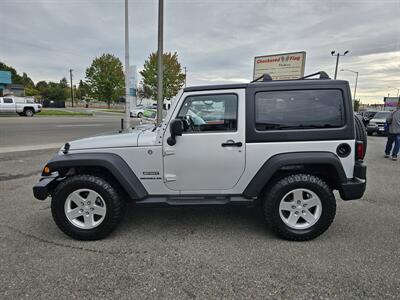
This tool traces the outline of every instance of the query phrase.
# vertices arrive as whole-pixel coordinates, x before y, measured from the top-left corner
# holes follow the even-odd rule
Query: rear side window
[[[13,103],[13,100],[10,98],[3,98],[3,103]]]
[[[280,91],[260,92],[256,93],[255,100],[255,113],[256,129],[260,131],[294,129],[335,128],[344,126],[345,119],[344,114],[344,102],[341,90],[292,90],[290,91]]]

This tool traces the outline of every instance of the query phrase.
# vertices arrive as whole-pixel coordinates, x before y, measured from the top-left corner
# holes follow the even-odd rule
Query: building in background
[[[384,110],[391,111],[395,110],[398,105],[398,104],[400,101],[400,97],[384,97]]]
[[[18,97],[24,97],[25,95],[25,90],[23,85],[21,84],[8,84],[3,90],[3,94],[6,95],[12,95]]]
[[[9,85],[12,83],[11,78],[11,72],[7,71],[0,71],[0,96],[3,96],[4,89]]]

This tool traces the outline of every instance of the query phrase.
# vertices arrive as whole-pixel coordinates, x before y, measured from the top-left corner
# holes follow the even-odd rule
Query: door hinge
[[[163,151],[164,156],[174,155],[176,151],[176,149],[172,148],[168,148],[164,149],[164,153]]]

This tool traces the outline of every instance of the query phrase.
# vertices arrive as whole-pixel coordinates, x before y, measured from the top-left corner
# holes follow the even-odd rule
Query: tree
[[[358,112],[360,104],[360,100],[354,100],[354,111],[357,112]]]
[[[76,93],[78,99],[82,100],[83,99],[87,96],[88,92],[87,93],[88,88],[86,84],[81,80],[80,80]]]
[[[14,68],[9,66],[4,63],[0,62],[0,70],[7,71],[11,72],[11,80],[13,84],[20,84],[27,88],[34,88],[34,84],[31,78],[30,79],[26,73],[24,73],[21,77]]]
[[[164,98],[169,100],[177,94],[184,84],[185,79],[185,75],[182,71],[181,65],[178,60],[178,56],[176,52],[172,54],[172,53],[163,53],[163,62],[164,66],[163,79],[163,92]],[[149,91],[149,95],[154,99],[157,99],[157,53],[151,53],[149,57],[145,62],[143,70],[139,73],[143,76],[142,83],[144,91]]]
[[[37,81],[36,88],[36,89],[40,91],[41,92],[48,88],[48,85],[46,81],[39,81],[38,83]]]
[[[67,88],[69,87],[67,79],[64,77],[60,80],[60,86],[63,88]]]
[[[39,86],[42,88],[41,93],[41,94],[44,99],[56,101],[65,101],[67,97],[66,89],[62,87],[60,83],[49,82],[46,87],[43,83]]]
[[[124,76],[122,63],[118,58],[110,54],[103,54],[102,56],[94,59],[90,67],[86,69],[87,86],[90,94],[93,97],[107,102],[109,108],[111,101],[115,101],[124,94]]]
[[[142,99],[147,98],[151,98],[151,91],[149,87],[147,86],[141,85],[143,86],[139,86],[137,90],[137,97],[142,100]]]

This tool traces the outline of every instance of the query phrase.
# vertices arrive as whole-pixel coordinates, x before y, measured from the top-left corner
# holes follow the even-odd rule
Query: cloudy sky
[[[165,12],[164,51],[177,51],[181,62],[188,70],[188,85],[234,82],[248,82],[252,77],[254,56],[286,52],[307,51],[306,74],[325,69],[333,77],[335,60],[330,54],[331,50],[342,52],[349,50],[349,54],[341,58],[340,67],[360,71],[357,97],[364,102],[380,102],[386,94],[396,95],[397,91],[388,86],[400,87],[400,0],[349,0],[345,1],[307,0],[165,0]],[[99,56],[103,53],[111,53],[124,60],[124,0],[0,0],[0,60],[16,68],[19,73],[26,72],[34,81],[45,80],[59,81],[63,76],[67,77],[69,68],[74,69],[74,80],[84,79],[84,73],[94,57]],[[131,63],[141,68],[148,55],[157,48],[157,0],[130,0]],[[355,75],[348,72],[339,72],[338,78],[349,80],[353,88]]]

